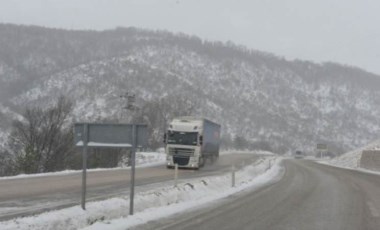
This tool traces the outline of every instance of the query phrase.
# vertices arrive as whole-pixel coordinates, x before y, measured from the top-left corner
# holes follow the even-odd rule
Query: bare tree
[[[66,161],[69,155],[72,151],[72,130],[68,122],[69,116],[72,110],[72,104],[66,97],[60,97],[55,105],[47,109],[43,109],[39,107],[27,108],[25,111],[23,121],[13,121],[13,130],[10,137],[11,146],[16,155],[16,165],[21,172],[28,173],[44,172],[60,170],[65,168]]]

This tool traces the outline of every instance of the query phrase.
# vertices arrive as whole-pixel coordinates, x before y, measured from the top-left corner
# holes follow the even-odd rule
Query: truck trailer
[[[180,168],[191,168],[198,169],[203,166],[208,158],[212,163],[219,157],[220,135],[221,126],[207,119],[194,117],[180,117],[172,120],[170,123],[164,136],[165,150],[167,158],[167,168],[173,168],[177,163]]]

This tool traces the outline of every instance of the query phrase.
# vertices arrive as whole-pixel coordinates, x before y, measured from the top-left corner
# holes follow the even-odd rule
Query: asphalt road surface
[[[34,214],[49,210],[79,205],[81,194],[81,173],[73,173],[75,174],[13,179],[5,179],[0,180],[0,221],[2,220]],[[125,195],[129,194],[130,173],[130,169],[119,169],[121,170],[103,171],[95,171],[87,173],[87,200],[98,200],[116,196]],[[221,155],[217,162],[211,165],[207,164],[201,170],[179,170],[179,180],[183,179],[213,175],[219,174],[230,170],[232,163],[238,167],[244,162],[253,162],[260,157],[252,154],[230,154],[228,155]],[[165,164],[160,166],[141,168],[136,168],[136,189],[144,185],[154,185],[156,183],[173,180],[174,174],[174,170],[166,169]]]
[[[328,166],[305,160],[284,160],[285,173],[281,179],[257,190],[245,191],[208,205],[202,208],[191,210],[163,219],[155,221],[136,227],[136,229],[184,229],[188,230],[201,229],[214,229],[285,230],[364,230],[369,229],[380,230],[380,176]]]

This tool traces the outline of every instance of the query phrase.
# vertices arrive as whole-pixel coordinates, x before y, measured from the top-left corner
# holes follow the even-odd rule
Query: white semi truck
[[[189,117],[180,117],[174,119],[169,125],[164,136],[165,149],[167,158],[167,168],[173,168],[177,163],[180,168],[191,168],[198,169],[204,165],[207,159],[208,159],[212,162],[216,160],[219,156],[220,138],[220,125],[203,118]]]

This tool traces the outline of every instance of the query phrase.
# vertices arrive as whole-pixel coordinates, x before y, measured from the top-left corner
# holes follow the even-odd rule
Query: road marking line
[[[380,217],[380,215],[378,211],[375,207],[372,202],[367,202],[367,204],[373,217]]]

